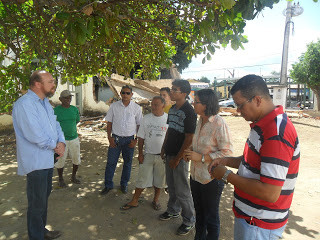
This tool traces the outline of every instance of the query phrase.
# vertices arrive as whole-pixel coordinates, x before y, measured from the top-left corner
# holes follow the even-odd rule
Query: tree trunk
[[[319,111],[320,109],[320,86],[315,86],[317,87],[312,87],[312,90],[316,96],[316,102],[314,102],[314,110]]]

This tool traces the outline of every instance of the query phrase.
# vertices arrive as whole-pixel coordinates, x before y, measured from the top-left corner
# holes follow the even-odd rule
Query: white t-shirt
[[[156,116],[151,113],[146,115],[145,115],[141,122],[139,130],[137,136],[143,139],[144,139],[145,149],[145,153],[156,154],[160,154],[161,152],[162,145],[168,128],[167,119],[168,116],[166,112],[161,116]]]
[[[137,104],[135,102],[131,101],[128,106],[124,106],[121,100],[116,102],[112,103],[104,119],[105,120],[109,122],[112,122],[112,133],[122,137],[127,137],[136,134],[137,125],[140,125],[143,116],[142,113],[141,107]]]

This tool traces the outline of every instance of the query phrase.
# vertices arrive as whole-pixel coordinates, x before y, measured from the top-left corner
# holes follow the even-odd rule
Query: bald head
[[[32,73],[32,74],[29,81],[30,89],[34,92],[42,99],[46,97],[50,97],[54,95],[56,89],[56,85],[55,80],[52,75],[48,72],[43,70],[39,70]]]
[[[34,71],[31,75],[29,81],[29,86],[32,87],[35,85],[35,82],[41,82],[42,80],[42,74],[48,74],[48,72],[44,70],[36,70],[38,71]]]

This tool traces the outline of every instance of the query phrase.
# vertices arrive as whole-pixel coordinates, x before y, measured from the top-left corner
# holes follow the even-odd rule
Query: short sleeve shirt
[[[197,117],[193,108],[188,101],[186,101],[178,110],[174,104],[169,111],[168,118],[167,122],[169,126],[167,135],[168,134],[165,146],[165,153],[168,155],[173,156],[177,155],[181,148],[183,144],[185,138],[185,134],[194,134],[196,126],[196,121]]]
[[[166,133],[168,127],[167,120],[167,113],[165,113],[161,116],[156,116],[151,113],[146,115],[145,115],[141,123],[137,136],[143,139],[144,139],[145,149],[145,153],[156,154],[160,154],[163,143]]]
[[[105,120],[112,123],[112,133],[119,136],[124,137],[132,136],[132,135],[136,134],[137,125],[140,125],[143,116],[142,113],[141,107],[137,104],[135,102],[131,101],[128,106],[124,105],[121,100],[114,103],[112,103],[105,117]]]
[[[76,107],[71,105],[69,108],[65,108],[60,105],[54,108],[54,112],[57,117],[57,121],[59,122],[63,132],[66,140],[72,140],[77,138],[78,136],[76,124],[80,121],[80,117],[78,109]]]

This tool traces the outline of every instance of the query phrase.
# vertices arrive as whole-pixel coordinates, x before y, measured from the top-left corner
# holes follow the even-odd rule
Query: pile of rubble
[[[81,117],[81,121],[78,123],[78,127],[82,127],[82,128],[95,131],[104,130],[106,131],[107,127],[107,122],[103,120],[104,116],[102,114],[101,116],[93,117],[85,118],[87,117]],[[320,121],[320,117],[314,117],[302,110],[286,110],[286,112],[289,118],[313,118]],[[235,108],[221,107],[220,110],[219,115],[224,116],[240,116],[240,113],[236,111],[238,110]],[[144,103],[142,106],[144,110],[143,109],[144,114],[150,112],[150,104]]]
[[[286,109],[285,111],[289,118],[314,118],[320,120],[320,117],[314,117],[307,113],[303,110],[290,110]],[[220,107],[220,111],[219,115],[224,116],[239,116],[241,115],[237,110],[236,108],[224,107]]]
[[[89,118],[83,117],[82,116],[80,121],[77,125],[77,127],[81,127],[88,130],[96,131],[101,130],[105,130],[106,132],[107,126],[107,122],[103,120],[104,118],[104,116],[99,116],[97,117],[91,117]]]

